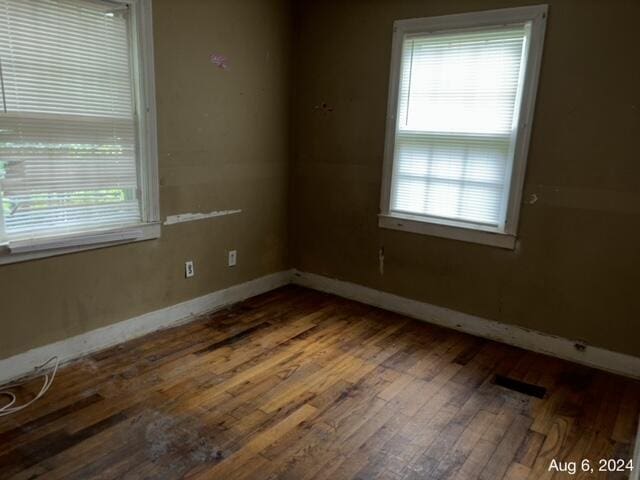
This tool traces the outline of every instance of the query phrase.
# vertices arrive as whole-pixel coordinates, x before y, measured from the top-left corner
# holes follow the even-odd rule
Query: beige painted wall
[[[290,5],[284,0],[193,0],[189,1],[153,0],[162,218],[172,214],[241,208],[243,214],[164,227],[161,239],[0,267],[0,359],[8,356],[286,268],[286,211],[289,110]],[[228,56],[232,70],[221,71],[208,62],[209,54],[215,51]],[[226,268],[226,249],[238,249],[238,266]],[[184,260],[195,260],[196,277],[184,279]]]
[[[514,251],[383,229],[377,226],[392,24],[395,19],[492,9],[533,3],[519,0],[334,0],[299,2],[296,7],[296,77],[290,234],[294,265],[302,270],[338,278],[510,324],[516,324],[640,356],[640,240],[640,153],[640,65],[637,48],[639,1],[550,0],[550,11],[525,189],[525,199],[536,193],[538,202],[522,206],[519,243]],[[385,246],[385,275],[378,273],[378,249]]]

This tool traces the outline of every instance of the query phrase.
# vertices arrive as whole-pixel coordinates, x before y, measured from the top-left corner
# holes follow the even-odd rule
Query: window
[[[514,245],[544,31],[547,6],[534,6],[477,13],[398,21],[394,24],[394,32],[381,210],[380,226],[510,248]]]
[[[156,139],[150,13],[150,0],[135,0],[127,2],[99,0],[0,0],[0,202],[0,263],[108,244],[152,238],[159,236]]]

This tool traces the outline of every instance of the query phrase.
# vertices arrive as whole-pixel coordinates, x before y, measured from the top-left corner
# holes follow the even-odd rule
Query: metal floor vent
[[[546,392],[546,388],[540,386],[527,383],[501,375],[496,375],[494,381],[495,384],[514,391],[538,398],[544,398]]]

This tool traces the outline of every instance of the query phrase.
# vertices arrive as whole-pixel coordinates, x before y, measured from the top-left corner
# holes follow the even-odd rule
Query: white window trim
[[[379,221],[379,227],[435,236],[511,249],[515,248],[524,181],[542,54],[548,5],[531,6],[413,19],[398,20],[394,22],[390,71],[385,143]],[[526,59],[526,73],[521,94],[519,121],[515,146],[505,225],[503,231],[449,220],[438,220],[417,215],[405,215],[390,211],[390,199],[398,103],[398,95],[403,38],[408,33],[429,33],[485,27],[526,22],[531,22],[530,43]]]
[[[143,221],[139,224],[118,228],[96,230],[79,234],[60,235],[3,243],[0,235],[0,265],[122,244],[159,238],[161,233],[159,205],[159,193],[154,63],[152,19],[152,0],[108,0],[114,3],[129,4],[131,19],[131,53],[132,77],[137,113],[139,184],[142,195],[140,201]],[[0,208],[0,221],[3,214]]]

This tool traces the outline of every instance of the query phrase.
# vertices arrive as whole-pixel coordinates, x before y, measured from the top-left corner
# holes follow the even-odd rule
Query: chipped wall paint
[[[223,70],[229,70],[230,68],[227,57],[221,54],[215,52],[210,54],[209,58],[212,64]]]
[[[223,216],[231,215],[243,212],[241,209],[236,209],[234,210],[230,210],[214,211],[207,213],[188,213],[169,216],[168,215],[163,225],[168,225],[199,220]]]

